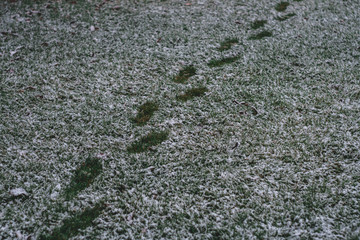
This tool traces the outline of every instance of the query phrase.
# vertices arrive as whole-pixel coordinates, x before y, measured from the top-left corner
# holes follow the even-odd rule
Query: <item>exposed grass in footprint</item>
[[[197,87],[199,88],[194,88],[187,90],[184,94],[180,95],[177,96],[177,99],[181,101],[186,101],[191,99],[195,97],[199,97],[202,96],[208,91],[206,87]]]
[[[275,7],[275,10],[281,12],[285,11],[290,4],[287,2],[282,2],[278,3]]]
[[[160,132],[152,132],[147,135],[143,137],[138,141],[133,143],[132,145],[127,148],[127,151],[130,153],[139,153],[144,152],[150,149],[150,147],[155,146],[161,143],[167,139],[168,137],[168,132],[162,131]]]
[[[253,29],[257,29],[264,26],[267,22],[267,20],[257,20],[251,23],[251,28]]]
[[[284,21],[296,15],[295,13],[290,13],[286,15],[281,17],[279,16],[275,18],[276,20],[280,21]]]
[[[235,62],[239,57],[235,56],[234,57],[230,57],[219,59],[215,59],[211,60],[208,64],[209,67],[217,67],[227,64]]]
[[[221,51],[229,50],[234,44],[240,43],[239,42],[237,38],[227,38],[226,40],[221,43],[219,48],[216,50]]]
[[[65,220],[64,221],[62,226],[55,229],[53,231],[50,235],[44,235],[40,236],[39,240],[65,240],[75,236],[82,230],[85,229],[93,224],[92,222],[99,216],[105,207],[101,204],[97,204],[94,208],[88,208],[86,209],[81,213]]]
[[[138,108],[138,112],[137,115],[133,120],[135,123],[136,124],[140,126],[145,125],[150,119],[154,113],[154,112],[158,110],[158,106],[157,103],[150,101],[148,101],[142,105]]]
[[[184,83],[191,77],[195,75],[196,75],[196,68],[194,66],[190,65],[191,66],[187,66],[179,72],[179,73],[173,80],[174,82],[179,83]]]
[[[258,40],[262,39],[266,37],[270,37],[272,36],[272,32],[266,30],[264,31],[263,31],[257,34],[251,35],[249,38],[249,40]]]
[[[75,172],[70,184],[65,190],[65,196],[66,200],[70,200],[74,197],[81,191],[89,186],[90,186],[96,177],[101,173],[102,169],[102,165],[100,161],[96,158],[88,157]]]

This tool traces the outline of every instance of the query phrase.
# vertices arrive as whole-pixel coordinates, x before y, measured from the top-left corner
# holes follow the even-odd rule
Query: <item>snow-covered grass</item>
[[[358,1],[312,0],[278,2],[261,0],[239,1],[198,0],[190,1],[165,0],[55,1],[5,0],[0,3],[0,239],[68,239],[358,239],[360,235],[360,40],[360,5]],[[156,102],[156,108],[142,125],[133,122],[145,102]],[[199,87],[206,89],[202,95],[180,102],[177,97]],[[173,80],[188,65],[197,71],[187,75],[183,85]],[[93,159],[101,171],[84,167],[89,159]],[[265,31],[271,32],[269,36],[252,41],[252,36],[259,36]],[[144,152],[130,151],[137,144]],[[264,26],[254,27],[255,21],[264,21]],[[222,48],[228,39],[238,40]],[[215,66],[208,63],[226,59]]]

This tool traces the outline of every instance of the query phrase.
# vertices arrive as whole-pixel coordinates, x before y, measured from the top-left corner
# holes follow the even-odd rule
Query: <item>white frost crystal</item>
[[[14,196],[15,197],[22,196],[26,196],[29,194],[22,188],[16,188],[11,190],[10,191],[10,195]]]
[[[53,192],[50,196],[50,197],[52,200],[56,200],[58,198],[59,194],[58,192]]]

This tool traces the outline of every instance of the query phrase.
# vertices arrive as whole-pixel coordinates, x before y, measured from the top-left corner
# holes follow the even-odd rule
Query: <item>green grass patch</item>
[[[81,230],[85,229],[90,226],[93,225],[93,221],[99,216],[105,207],[101,204],[99,204],[94,207],[85,209],[82,213],[81,213],[65,220],[64,221],[62,226],[54,229],[54,231],[49,235],[43,235],[38,239],[43,240],[65,240],[77,235],[80,231]]]
[[[290,4],[287,2],[282,2],[278,3],[275,7],[275,10],[281,12],[285,11]]]
[[[134,124],[141,126],[146,124],[150,119],[154,113],[154,112],[158,110],[158,106],[157,103],[150,101],[148,101],[142,105],[138,108],[138,111],[137,116],[132,120],[136,123]]]
[[[240,57],[235,56],[233,57],[228,57],[220,59],[215,59],[211,60],[208,64],[209,67],[216,67],[223,66],[223,65],[232,63],[236,61]]]
[[[196,75],[196,68],[194,66],[190,65],[191,66],[186,66],[184,69],[180,70],[179,74],[178,75],[174,77],[173,81],[177,83],[184,83],[191,77],[195,75]]]
[[[249,37],[249,40],[258,40],[262,39],[266,37],[270,37],[272,36],[272,32],[266,30],[264,31],[263,31],[259,33],[252,35]]]
[[[101,173],[102,169],[102,165],[100,161],[96,158],[88,157],[80,166],[75,172],[70,184],[65,190],[65,196],[66,200],[70,200],[76,196],[79,192],[91,185],[95,178]]]
[[[255,21],[251,23],[251,28],[253,29],[257,29],[264,26],[267,22],[267,20],[255,20]]]
[[[177,99],[181,101],[185,101],[189,100],[193,98],[202,96],[208,91],[206,87],[199,87],[197,88],[193,88],[188,90],[183,94],[177,96]]]
[[[228,50],[235,44],[239,43],[238,39],[236,38],[227,38],[229,39],[224,39],[226,40],[221,43],[219,49],[218,47],[218,51],[223,51]]]
[[[132,145],[127,148],[127,151],[130,153],[139,153],[144,152],[150,149],[150,148],[159,144],[166,140],[168,137],[168,133],[164,131],[160,131],[162,132],[152,132],[147,135],[143,137],[138,141],[134,142]]]
[[[286,15],[281,17],[279,16],[275,18],[276,20],[280,21],[284,21],[296,15],[295,13],[290,13]]]

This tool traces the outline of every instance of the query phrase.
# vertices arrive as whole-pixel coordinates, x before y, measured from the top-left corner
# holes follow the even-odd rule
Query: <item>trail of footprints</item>
[[[98,204],[92,208],[88,208],[74,216],[65,220],[62,226],[54,229],[50,235],[41,235],[39,239],[67,239],[76,235],[79,231],[91,225],[93,220],[97,218],[105,207],[105,204]],[[70,184],[65,190],[63,195],[65,200],[68,201],[76,197],[78,193],[91,185],[102,170],[102,165],[99,159],[88,157],[75,171]],[[167,139],[169,135],[167,131],[153,131],[126,147],[129,154],[146,152],[156,145],[160,144]],[[137,126],[144,126],[150,120],[153,115],[159,108],[158,102],[148,101],[138,107],[138,114],[130,120]],[[182,94],[177,95],[176,98],[179,101],[187,101],[197,97],[203,96],[209,90],[205,87],[201,86],[188,89]],[[179,84],[185,84],[192,76],[196,75],[196,68],[192,65],[187,65],[171,80]],[[210,67],[220,67],[226,64],[230,64],[238,60],[238,56],[210,60],[207,64]],[[228,38],[219,44],[221,45],[216,49],[221,52],[227,51],[234,45],[239,43],[238,39],[234,38]],[[263,30],[249,36],[248,40],[258,40],[272,36],[272,32],[267,30]],[[263,28],[267,24],[267,20],[256,20],[250,24],[251,29],[255,30]],[[275,10],[280,13],[285,12],[290,3],[288,2],[280,2],[275,5]],[[274,18],[279,21],[284,21],[296,15],[295,13],[290,13]],[[303,0],[293,0],[299,2]]]
[[[127,148],[129,153],[139,153],[148,150],[152,147],[161,143],[167,139],[168,134],[165,132],[152,132],[140,139]],[[158,105],[153,102],[147,102],[138,108],[138,114],[135,118],[136,125],[145,125],[147,121],[149,121],[154,112],[158,109]],[[186,83],[192,76],[196,75],[196,68],[192,65],[187,65],[173,78],[173,82],[181,84]],[[203,96],[208,90],[206,87],[203,86],[197,87],[186,90],[184,94],[178,95],[175,99],[182,101],[187,101],[193,98]],[[220,67],[226,64],[232,63],[238,60],[239,56],[232,56],[219,59],[213,59],[206,64],[210,67]],[[221,42],[217,50],[221,52],[231,49],[232,46],[239,43],[238,39],[234,38],[228,38]],[[272,31],[264,30],[256,34],[250,35],[249,40],[258,40],[272,36]],[[255,30],[264,27],[268,20],[257,20],[251,23],[251,28]],[[275,5],[275,10],[279,12],[285,12],[290,3],[288,2],[280,2]],[[275,19],[280,21],[284,21],[297,14],[294,13],[290,13],[282,16],[276,16]],[[294,0],[298,2],[302,0]]]

